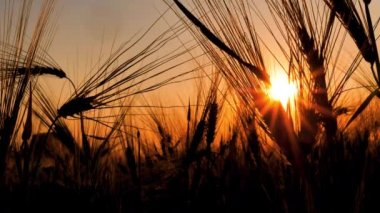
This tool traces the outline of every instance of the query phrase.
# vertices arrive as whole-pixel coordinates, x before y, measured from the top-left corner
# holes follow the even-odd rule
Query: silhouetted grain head
[[[371,41],[367,35],[366,28],[362,22],[360,18],[359,14],[352,0],[324,0],[326,3],[336,15],[349,33],[360,51],[364,59],[368,62],[372,64],[375,62],[374,51],[369,41]]]
[[[187,151],[184,161],[185,167],[187,168],[192,161],[196,158],[197,150],[203,139],[204,134],[205,126],[206,123],[204,119],[201,119],[198,123],[196,127],[195,131],[192,137],[189,148]]]
[[[31,69],[31,74],[34,75],[51,75],[55,76],[59,78],[65,78],[67,77],[65,72],[61,69],[60,68],[48,67],[37,66]],[[20,74],[20,71],[19,72]]]
[[[214,141],[216,132],[217,121],[218,113],[218,104],[214,102],[215,103],[211,103],[210,110],[208,115],[207,124],[207,129],[206,140],[208,148]]]
[[[47,75],[51,75],[55,76],[59,78],[65,78],[67,77],[65,72],[62,69],[53,67],[37,66],[35,66],[30,68],[26,67],[20,67],[15,69],[15,72],[19,75],[25,75],[29,74],[32,76]],[[12,70],[7,70],[8,75],[12,75]]]
[[[61,106],[58,110],[58,115],[65,118],[69,116],[72,116],[80,114],[79,113],[94,109],[95,109],[95,105],[94,103],[95,97],[93,96],[89,96],[91,97],[75,97],[66,103]]]

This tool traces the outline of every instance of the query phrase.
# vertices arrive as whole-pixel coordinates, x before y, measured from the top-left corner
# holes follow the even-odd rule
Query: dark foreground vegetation
[[[333,141],[325,141],[314,148],[305,165],[308,169],[302,177],[293,170],[292,166],[275,151],[264,151],[262,146],[253,144],[258,142],[254,132],[234,132],[232,137],[225,140],[225,145],[208,152],[205,146],[192,155],[189,148],[182,155],[176,148],[166,153],[160,151],[145,156],[140,164],[130,148],[125,149],[125,159],[118,161],[109,156],[101,156],[103,163],[97,163],[96,169],[81,162],[81,179],[76,179],[68,162],[74,159],[67,159],[63,162],[56,155],[48,159],[55,164],[41,168],[35,178],[31,176],[28,183],[15,180],[2,189],[2,212],[23,212],[27,211],[46,212],[77,212],[81,211],[102,212],[152,212],[156,211],[175,212],[196,212],[213,211],[230,212],[251,210],[261,212],[304,212],[308,211],[323,212],[370,212],[378,210],[378,205],[380,185],[378,181],[380,175],[379,144],[369,144],[368,135],[363,134],[351,140],[341,137]],[[242,134],[248,134],[248,140],[241,141]],[[18,179],[18,173],[14,170],[11,176]],[[201,143],[207,142],[205,137]],[[46,151],[45,156],[52,153]],[[74,158],[73,154],[66,158]]]
[[[380,65],[377,44],[376,28],[378,20],[371,18],[370,1],[334,0],[265,0],[273,24],[269,24],[253,1],[188,1],[186,5],[180,1],[164,1],[172,13],[177,15],[178,21],[153,39],[146,39],[157,21],[139,38],[130,40],[118,48],[79,85],[75,84],[64,71],[47,54],[51,33],[49,22],[55,1],[41,1],[40,14],[29,37],[29,15],[34,1],[5,1],[0,49],[0,212],[244,212],[378,212],[380,197],[380,127],[377,115],[378,110]],[[278,33],[271,33],[280,51],[267,53],[281,62],[280,55],[285,59],[287,78],[297,85],[297,95],[285,107],[270,97],[267,91],[271,86],[270,73],[266,67],[261,46],[268,47],[257,31],[258,27],[266,28],[270,33],[275,27]],[[198,94],[185,105],[172,107],[163,105],[138,105],[145,94],[168,85],[188,80],[188,75],[202,71],[208,83],[197,83]],[[70,86],[67,101],[57,105],[39,81],[47,76],[67,82]],[[153,55],[188,31],[193,35],[195,46],[182,42],[183,47],[164,55]],[[347,39],[352,42],[352,52],[358,53],[349,60],[339,60]],[[367,97],[351,110],[347,97],[357,97],[361,93]],[[209,59],[208,65],[199,64],[197,60],[202,57]],[[202,48],[201,56],[190,54],[196,48]],[[195,68],[182,69],[185,63],[196,64]],[[146,115],[142,120],[133,116],[138,112]],[[262,24],[257,26],[254,17]],[[182,58],[189,53],[190,59]],[[210,65],[213,72],[207,71]]]

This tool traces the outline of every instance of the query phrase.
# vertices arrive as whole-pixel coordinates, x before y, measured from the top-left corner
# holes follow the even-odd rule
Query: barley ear
[[[206,137],[207,147],[207,152],[211,153],[211,145],[214,141],[217,122],[218,106],[218,104],[214,102],[215,103],[210,103],[210,108],[208,116],[207,127],[207,133]]]

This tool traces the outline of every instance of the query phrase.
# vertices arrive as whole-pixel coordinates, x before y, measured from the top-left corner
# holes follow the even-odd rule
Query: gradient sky
[[[106,47],[111,43],[116,34],[120,41],[126,40],[139,30],[141,31],[151,24],[167,7],[162,0],[69,0],[58,1],[56,9],[57,19],[57,28],[52,47],[50,51],[51,55],[58,61],[61,66],[65,66],[81,57],[86,57],[98,51],[102,45]],[[374,0],[371,4],[371,8],[378,19],[380,12],[380,1]],[[264,4],[264,0],[256,1],[257,4]]]
[[[75,79],[81,73],[76,73],[83,70],[91,64],[93,64],[101,49],[104,52],[109,52],[114,37],[117,36],[119,43],[128,40],[134,33],[143,31],[163,13],[167,7],[163,0],[63,0],[57,1],[56,12],[57,17],[55,21],[57,27],[52,45],[49,51],[50,55],[56,60],[61,67],[68,71],[69,76],[76,80],[83,80],[83,76],[79,79]],[[371,4],[371,8],[376,16],[373,20],[377,20],[380,14],[380,0],[374,0]],[[259,7],[264,6],[264,0],[256,1]],[[176,19],[173,15],[171,18]],[[181,1],[186,3],[186,0]]]
[[[102,46],[108,46],[116,35],[121,40],[127,40],[136,32],[145,28],[155,20],[159,15],[159,7],[156,5],[162,1],[150,0],[112,0],[108,1],[100,0],[65,0],[58,2],[56,9],[56,14],[58,14],[57,29],[52,47],[50,53],[59,61],[64,63],[71,62],[81,55],[90,55],[99,50]],[[63,66],[66,65],[59,63]]]

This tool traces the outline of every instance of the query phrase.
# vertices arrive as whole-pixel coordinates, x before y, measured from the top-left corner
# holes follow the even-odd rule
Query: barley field
[[[380,72],[379,42],[380,2],[368,0],[161,0],[114,0],[110,1],[90,0],[0,0],[0,212],[296,212],[380,212],[380,184]]]

